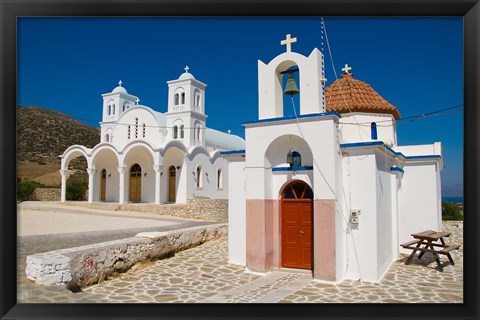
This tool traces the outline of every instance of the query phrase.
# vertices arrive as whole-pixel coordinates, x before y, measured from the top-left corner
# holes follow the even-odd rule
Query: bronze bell
[[[284,94],[287,94],[292,96],[299,93],[300,92],[297,86],[295,79],[293,75],[293,71],[291,71],[290,70],[289,75],[286,85],[286,89],[284,90]]]

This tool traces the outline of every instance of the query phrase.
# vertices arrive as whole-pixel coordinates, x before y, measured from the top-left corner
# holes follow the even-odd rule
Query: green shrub
[[[36,188],[41,187],[44,185],[34,181],[26,180],[23,181],[19,178],[17,178],[17,200],[22,201],[26,201],[32,195]]]
[[[85,200],[85,193],[87,189],[87,185],[86,182],[80,179],[77,179],[73,178],[75,179],[70,179],[67,181],[66,190],[66,199],[69,200]]]
[[[459,205],[455,203],[451,202],[442,202],[442,220],[463,220],[463,214],[461,213],[461,209]]]

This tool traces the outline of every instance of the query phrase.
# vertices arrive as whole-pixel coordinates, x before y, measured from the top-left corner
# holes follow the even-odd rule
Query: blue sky
[[[293,51],[307,55],[315,48],[324,49],[326,68],[327,86],[336,79],[324,37],[322,46],[321,17],[289,18],[191,18],[18,18],[18,83],[17,106],[39,106],[63,112],[88,124],[98,127],[102,110],[102,93],[110,92],[120,79],[128,91],[141,99],[140,103],[163,113],[167,108],[167,81],[177,79],[187,65],[197,79],[207,84],[206,99],[207,126],[245,136],[241,123],[258,119],[258,94],[257,59],[267,63],[286,49],[279,42],[289,33],[299,41],[291,46]],[[461,18],[370,18],[324,17],[335,69],[339,77],[346,62],[350,65],[355,78],[367,82],[388,101],[397,107],[403,117],[415,116],[463,104],[463,24]],[[427,117],[414,121],[399,121],[398,126],[398,145],[429,144],[439,140],[443,143],[445,169],[442,175],[443,195],[463,195],[463,112],[459,108],[448,114]]]

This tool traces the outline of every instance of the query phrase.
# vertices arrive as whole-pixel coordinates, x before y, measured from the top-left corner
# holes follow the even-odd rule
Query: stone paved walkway
[[[452,254],[456,266],[446,265],[443,273],[435,269],[436,264],[432,257],[425,256],[421,261],[414,259],[411,265],[404,265],[405,258],[395,261],[380,284],[349,280],[338,284],[328,284],[314,281],[309,273],[277,271],[264,275],[245,272],[245,267],[228,264],[227,255],[227,238],[206,243],[198,247],[178,253],[173,257],[155,262],[150,266],[123,274],[121,276],[87,288],[81,293],[71,293],[65,290],[36,287],[37,291],[30,292],[28,296],[22,295],[22,287],[19,288],[19,302],[41,302],[138,303],[178,302],[185,303],[237,302],[242,303],[261,302],[300,303],[397,303],[459,303],[463,302],[463,247]],[[452,232],[449,242],[463,243],[463,229],[458,227],[458,223],[446,223],[445,229]],[[47,294],[41,290],[51,290]],[[443,263],[448,260],[442,256]]]

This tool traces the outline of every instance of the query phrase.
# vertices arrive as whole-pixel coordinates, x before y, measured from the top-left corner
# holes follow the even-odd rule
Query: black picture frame
[[[76,0],[55,1],[49,0],[28,0],[24,1],[0,0],[1,27],[0,44],[1,75],[0,98],[0,220],[1,235],[0,240],[0,313],[1,319],[131,319],[220,318],[240,319],[247,318],[303,318],[342,319],[346,318],[369,319],[379,318],[386,319],[479,319],[478,255],[479,243],[478,231],[480,227],[478,223],[479,145],[480,73],[479,69],[480,51],[480,5],[477,0],[423,0],[413,1],[391,0],[305,0],[295,1],[273,0],[218,1],[192,0],[146,0],[100,1]],[[140,305],[122,304],[16,304],[16,128],[16,18],[23,16],[202,16],[452,16],[462,16],[464,20],[464,193],[466,215],[464,226],[464,304],[381,304],[358,305],[354,304],[289,305],[271,304],[258,305],[226,304],[197,304],[193,305],[173,304]]]

